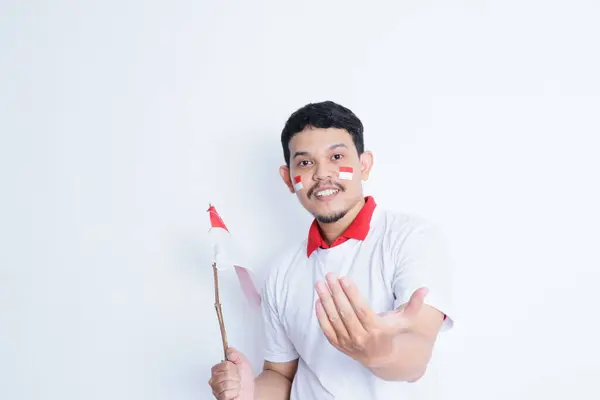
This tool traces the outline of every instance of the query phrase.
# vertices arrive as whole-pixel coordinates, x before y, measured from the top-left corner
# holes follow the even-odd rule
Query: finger
[[[339,315],[348,333],[350,338],[354,340],[362,336],[367,332],[359,320],[351,303],[342,287],[336,274],[330,273],[326,276],[332,296]]]
[[[227,370],[228,366],[227,368],[228,361],[224,361],[215,365],[211,368],[211,374],[213,374],[217,372]]]
[[[347,276],[340,279],[341,286],[353,310],[356,317],[362,326],[366,331],[370,331],[376,325],[377,315],[367,302],[365,298],[361,295],[358,286]]]
[[[229,371],[237,371],[237,367],[233,362],[229,361],[225,361],[218,364],[217,364],[211,368],[211,374],[213,375],[224,372]]]
[[[317,299],[315,306],[317,318],[319,322],[321,328],[323,332],[327,338],[334,346],[338,346],[339,342],[337,338],[336,332],[327,316],[327,315],[323,307],[320,299]]]
[[[211,378],[213,384],[217,384],[228,380],[238,380],[240,379],[238,374],[237,371],[228,370],[226,371],[219,371],[213,374]]]
[[[226,355],[227,353],[227,359],[233,363],[233,364],[238,365],[246,363],[250,363],[249,362],[245,356],[239,351],[236,348],[230,347],[227,350]]]
[[[344,324],[340,317],[335,304],[333,298],[329,289],[324,281],[319,281],[316,285],[317,291],[323,307],[325,311],[326,315],[335,331],[338,342],[345,340],[349,337],[348,333]]]
[[[404,317],[409,318],[413,318],[417,316],[423,306],[425,297],[428,293],[428,289],[423,287],[415,291],[411,296],[410,300],[404,308],[402,313]]]
[[[231,399],[238,394],[241,388],[240,382],[239,382],[229,380],[216,385],[215,385],[213,389],[213,395],[218,398],[221,396],[225,395],[225,398]]]
[[[228,389],[214,396],[219,400],[232,400],[239,396],[239,389]]]

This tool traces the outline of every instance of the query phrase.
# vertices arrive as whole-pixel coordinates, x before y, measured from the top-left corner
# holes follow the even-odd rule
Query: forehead
[[[311,152],[326,151],[332,144],[343,143],[351,150],[354,146],[351,135],[346,130],[337,128],[313,128],[307,127],[307,128],[293,136],[289,144],[290,151],[304,151]]]

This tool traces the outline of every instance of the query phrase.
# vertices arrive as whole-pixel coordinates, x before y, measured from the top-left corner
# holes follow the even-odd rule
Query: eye
[[[335,154],[333,157],[334,160],[339,160],[343,158],[343,155],[338,153],[339,154]]]
[[[296,165],[301,166],[305,166],[309,165],[310,161],[307,160],[303,160],[301,161]]]

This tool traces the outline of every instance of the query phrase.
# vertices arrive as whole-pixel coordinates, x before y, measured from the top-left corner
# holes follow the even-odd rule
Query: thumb
[[[250,400],[255,398],[254,394],[255,386],[254,379],[255,379],[251,364],[245,356],[239,351],[233,347],[229,347],[226,352],[227,360],[235,364],[240,378],[239,382],[241,387],[237,397],[234,398],[237,400]]]
[[[235,348],[231,347],[229,347],[226,352],[227,357],[228,361],[232,361],[235,365],[239,365],[248,364],[249,362],[245,356]]]
[[[404,309],[402,313],[404,317],[410,318],[414,318],[419,312],[424,304],[424,300],[428,293],[428,288],[422,287],[415,291],[412,295],[408,303]]]

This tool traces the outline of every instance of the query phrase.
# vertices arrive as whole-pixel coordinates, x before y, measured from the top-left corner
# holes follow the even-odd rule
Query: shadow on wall
[[[312,217],[304,210],[294,194],[290,193],[280,177],[279,167],[285,163],[278,136],[274,143],[262,141],[257,143],[256,151],[250,153],[246,164],[258,167],[245,171],[244,181],[248,182],[253,181],[254,190],[247,191],[250,195],[245,197],[243,206],[256,211],[255,218],[256,235],[254,241],[254,246],[256,259],[254,263],[257,267],[257,272],[264,278],[272,265],[273,259],[277,254],[288,246],[306,237]],[[251,179],[258,176],[258,179]]]
[[[256,166],[248,169],[243,173],[242,182],[253,182],[244,192],[249,194],[244,197],[240,206],[252,211],[253,222],[251,226],[255,231],[251,233],[252,261],[256,273],[255,281],[258,291],[262,288],[269,270],[274,267],[275,258],[288,246],[296,243],[304,238],[312,218],[302,207],[298,201],[295,194],[290,193],[280,177],[279,168],[284,162],[281,146],[277,136],[276,140],[255,142],[255,151],[249,152],[249,157],[241,164]],[[263,356],[262,350],[263,344],[262,322],[258,326],[254,326],[252,334],[252,348],[243,349],[252,362],[254,370],[258,374],[262,370]],[[265,135],[256,135],[257,138]]]
[[[274,257],[288,245],[304,238],[312,218],[302,207],[294,194],[290,193],[279,176],[279,168],[284,162],[279,140],[276,136],[274,140],[254,140],[250,151],[238,153],[248,156],[237,158],[236,163],[241,167],[234,177],[237,193],[243,193],[235,201],[239,212],[235,231],[236,241],[243,238],[241,251],[255,273],[253,277],[256,288],[260,291],[269,270],[273,267]],[[206,393],[204,385],[210,376],[210,367],[221,360],[220,333],[214,309],[214,295],[211,263],[212,249],[208,240],[208,216],[205,212],[207,207],[191,217],[193,228],[173,237],[177,271],[189,302],[188,307],[195,315],[192,322],[188,322],[198,339],[189,338],[194,348],[188,348],[173,362],[185,371],[174,384],[187,393]],[[219,273],[219,285],[222,290],[222,303],[229,345],[237,348],[248,357],[256,374],[262,370],[263,358],[263,334],[260,314],[254,313],[241,292],[235,273]],[[222,215],[226,222],[236,220],[235,215]],[[264,137],[264,135],[252,135],[248,137]]]

